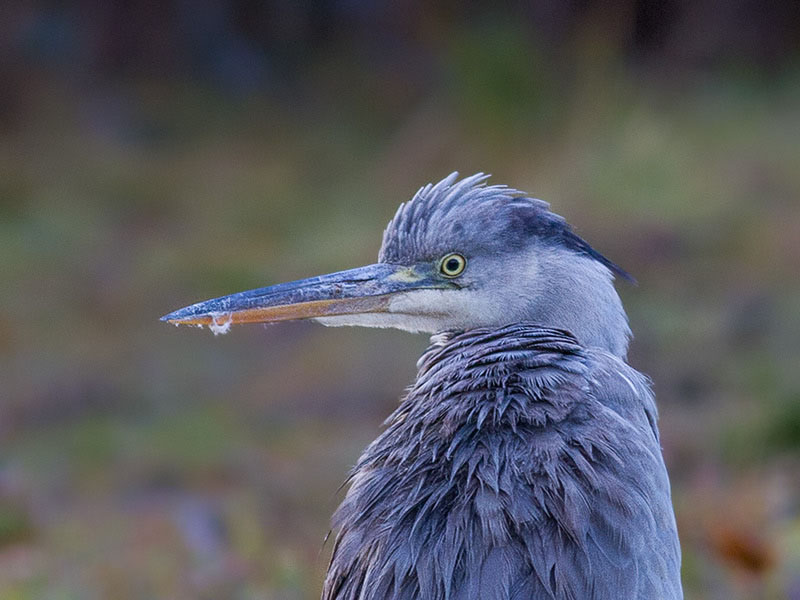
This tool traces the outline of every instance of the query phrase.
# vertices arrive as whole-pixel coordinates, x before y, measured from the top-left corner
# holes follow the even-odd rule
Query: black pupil
[[[446,263],[446,270],[449,272],[453,272],[457,271],[460,267],[460,261],[456,258],[450,258]]]

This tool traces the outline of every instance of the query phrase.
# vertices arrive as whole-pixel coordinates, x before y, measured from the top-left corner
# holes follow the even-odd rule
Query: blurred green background
[[[395,406],[428,339],[398,332],[322,328],[308,324],[238,327],[225,337],[160,324],[158,316],[203,298],[374,262],[384,224],[416,188],[458,169],[464,175],[478,171],[551,202],[593,245],[637,276],[639,286],[619,285],[636,335],[629,361],[654,379],[684,554],[684,576],[687,598],[800,598],[800,2],[620,0],[612,3],[535,1],[491,9],[476,3],[332,1],[72,2],[31,1],[6,3],[0,25],[0,599],[308,599],[318,597],[330,545],[322,545],[346,472]]]

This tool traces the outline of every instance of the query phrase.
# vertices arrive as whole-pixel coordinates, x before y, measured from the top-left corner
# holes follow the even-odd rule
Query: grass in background
[[[664,90],[610,71],[601,86],[593,79],[576,83],[581,95],[538,87],[547,70],[542,63],[530,73],[508,50],[501,31],[496,53],[474,53],[475,39],[491,39],[491,29],[465,33],[444,49],[453,70],[428,98],[364,117],[369,102],[288,106],[260,97],[232,99],[201,88],[133,83],[109,93],[127,103],[76,97],[54,106],[45,98],[15,134],[0,140],[0,269],[7,283],[0,295],[0,440],[0,596],[7,598],[317,598],[325,566],[323,543],[338,484],[413,376],[413,364],[426,340],[401,333],[319,329],[308,325],[238,328],[223,339],[158,323],[158,316],[195,300],[373,261],[384,224],[417,187],[452,171],[490,171],[501,181],[549,200],[597,247],[637,275],[640,285],[621,288],[636,336],[631,363],[654,377],[662,415],[662,433],[684,547],[687,598],[782,598],[800,583],[798,376],[800,199],[800,74],[765,85],[737,77]]]

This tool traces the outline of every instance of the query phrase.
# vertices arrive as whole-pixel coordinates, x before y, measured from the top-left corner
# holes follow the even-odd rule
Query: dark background
[[[639,286],[619,285],[635,334],[630,363],[654,377],[684,554],[687,598],[800,598],[800,3],[704,0],[510,3],[490,9],[480,3],[346,0],[335,2],[113,2],[7,2],[0,11],[0,595],[12,599],[304,599],[318,596],[330,544],[322,544],[346,471],[395,405],[427,340],[399,332],[324,328],[309,324],[237,327],[226,337],[160,324],[158,316],[196,300],[375,261],[384,223],[418,187],[454,171],[494,173],[494,179],[548,200],[597,248],[636,275]]]

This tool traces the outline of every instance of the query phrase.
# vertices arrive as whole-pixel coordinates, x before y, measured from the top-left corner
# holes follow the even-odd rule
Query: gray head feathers
[[[593,259],[609,269],[612,273],[629,281],[635,281],[628,273],[598,252],[575,233],[563,217],[552,212],[547,202],[529,197],[523,192],[504,185],[487,185],[486,181],[491,175],[480,173],[458,180],[458,173],[454,172],[437,183],[423,186],[410,201],[401,205],[385,230],[379,260],[388,263],[407,264],[411,261],[433,260],[448,252],[491,251],[495,253],[514,253],[536,242],[565,248]]]

